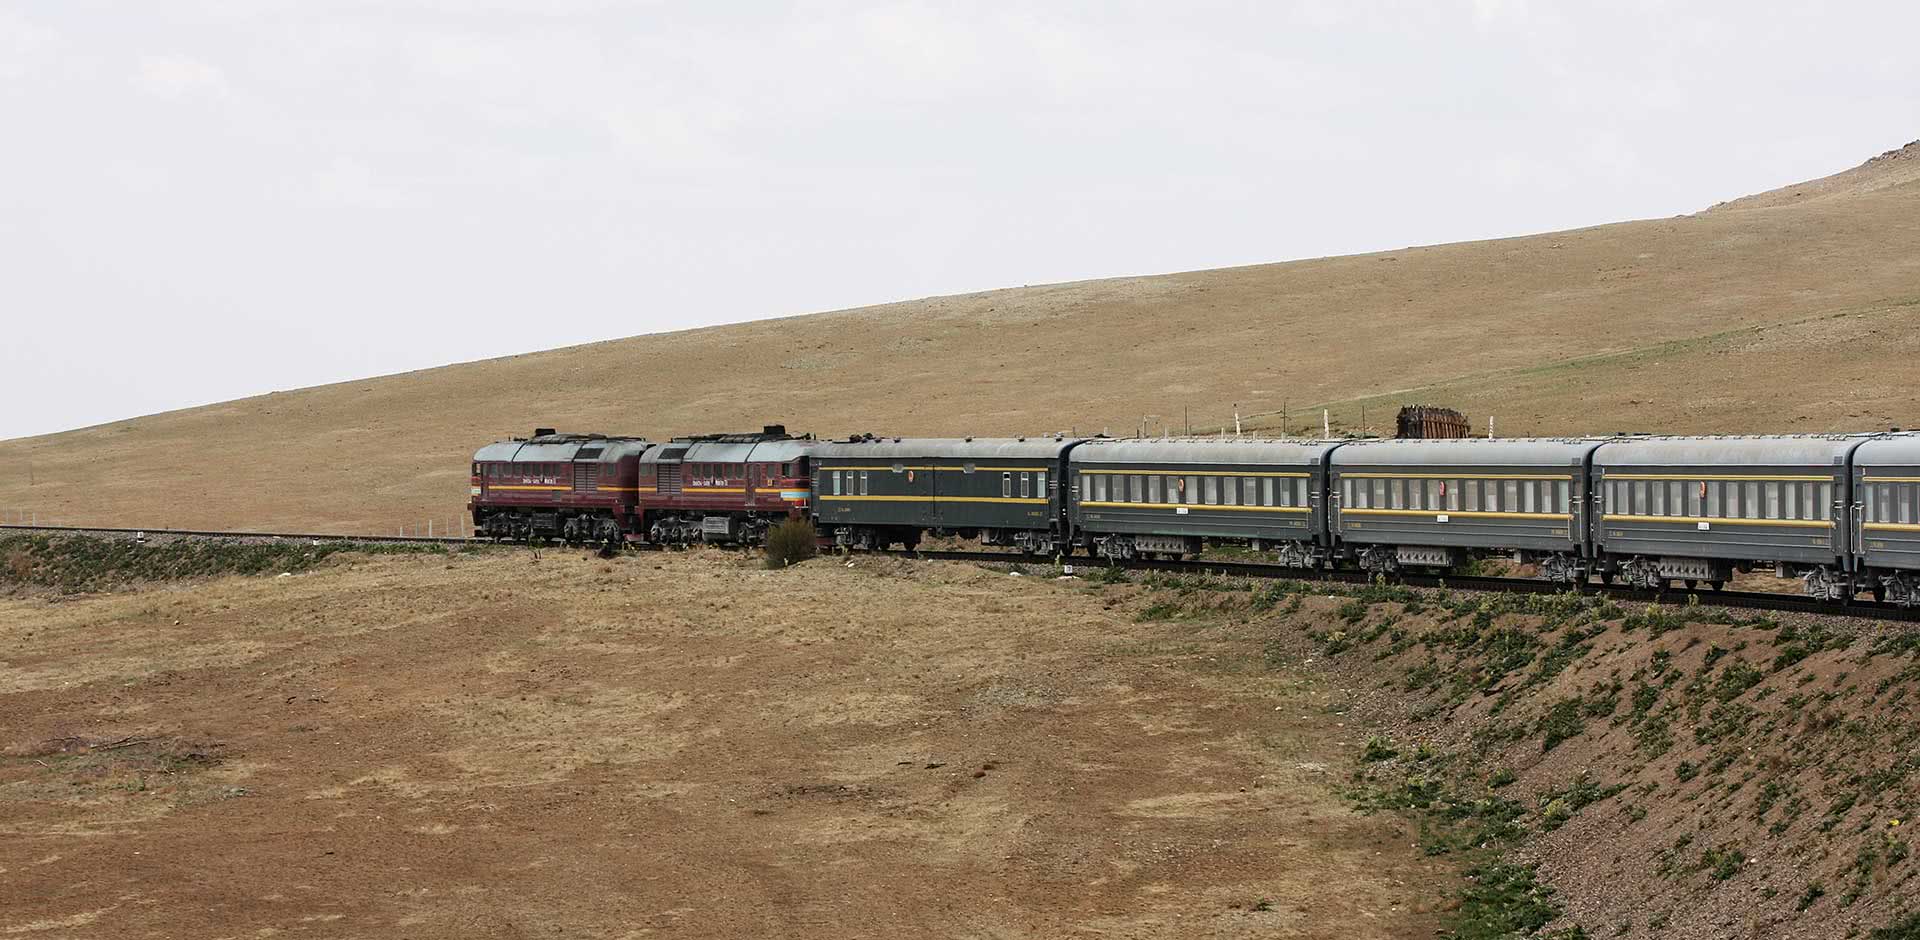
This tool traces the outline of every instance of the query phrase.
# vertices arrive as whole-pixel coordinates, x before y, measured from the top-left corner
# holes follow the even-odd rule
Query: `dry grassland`
[[[1250,267],[1011,289],[623,340],[253,398],[0,445],[0,503],[84,523],[383,531],[400,521],[450,517],[464,501],[467,457],[477,444],[541,426],[661,435],[756,427],[770,420],[821,433],[1008,434],[1070,429],[1132,433],[1141,423],[1178,428],[1185,409],[1199,431],[1225,425],[1236,402],[1244,414],[1290,411],[1297,431],[1329,407],[1340,427],[1386,423],[1391,408],[1408,400],[1461,406],[1481,422],[1494,414],[1503,433],[1820,431],[1920,424],[1915,353],[1920,317],[1920,144],[1836,176],[1680,216],[1526,237]]]
[[[0,597],[0,936],[30,938],[329,936],[438,938],[513,937],[1423,937],[1436,925],[1428,906],[1455,882],[1444,861],[1423,857],[1401,821],[1354,815],[1337,792],[1361,735],[1340,712],[1341,691],[1263,660],[1256,646],[1183,623],[1139,620],[1124,589],[899,559],[819,560],[776,573],[722,552],[595,558],[501,550],[472,556],[335,556],[306,574],[152,586],[128,593]]]

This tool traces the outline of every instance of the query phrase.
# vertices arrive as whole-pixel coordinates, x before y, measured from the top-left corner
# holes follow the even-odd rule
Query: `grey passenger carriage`
[[[1595,490],[1603,511],[1593,539],[1606,558],[1603,578],[1618,576],[1639,587],[1664,588],[1674,580],[1722,587],[1735,570],[1748,570],[1757,563],[1775,566],[1781,575],[1804,574],[1809,595],[1833,601],[1850,596],[1853,579],[1847,543],[1848,464],[1852,453],[1868,439],[1863,435],[1803,435],[1799,436],[1622,438],[1607,442],[1594,454]]]
[[[1853,548],[1859,560],[1858,582],[1877,598],[1910,607],[1920,603],[1920,435],[1909,433],[1879,437],[1861,444],[1853,453],[1851,507],[1858,521]]]
[[[1036,554],[1051,554],[1065,544],[1067,523],[1058,491],[1066,456],[1082,439],[1067,438],[967,439],[907,439],[864,438],[821,445],[815,452],[816,517],[822,536],[844,546],[872,548],[899,544],[911,550],[926,531],[978,538],[983,544],[1014,546]]]
[[[1372,572],[1386,573],[1407,567],[1451,568],[1480,553],[1513,550],[1524,560],[1538,561],[1543,578],[1569,582],[1583,579],[1593,564],[1586,537],[1588,461],[1600,441],[1587,439],[1442,440],[1364,441],[1341,445],[1331,456],[1334,549]]]
[[[1302,567],[1314,566],[1326,559],[1325,520],[1322,502],[1328,455],[1339,443],[1259,440],[1201,441],[1095,441],[1076,447],[1069,456],[1073,492],[1072,525],[1075,542],[1102,557],[1122,559],[1146,555],[1178,556],[1199,553],[1207,542],[1232,541],[1277,552],[1281,563]]]

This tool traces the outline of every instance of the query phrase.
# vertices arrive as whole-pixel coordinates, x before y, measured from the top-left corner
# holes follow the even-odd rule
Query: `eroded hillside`
[[[1411,399],[1455,405],[1511,434],[1612,431],[1819,431],[1920,423],[1914,339],[1920,316],[1920,144],[1834,177],[1689,215],[1526,237],[1240,268],[1012,289],[630,339],[277,394],[0,445],[0,505],[85,523],[380,531],[455,515],[465,496],[466,458],[476,444],[540,426],[660,435],[756,427],[771,420],[833,436],[853,432],[1014,434],[1069,429],[1131,433],[1141,425],[1212,430],[1226,424],[1234,407],[1272,429],[1284,407],[1298,429],[1317,426],[1323,406],[1341,427],[1385,422],[1392,407]]]

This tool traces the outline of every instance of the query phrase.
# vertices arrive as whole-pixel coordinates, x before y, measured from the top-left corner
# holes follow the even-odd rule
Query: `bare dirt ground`
[[[1180,429],[1184,414],[1201,433],[1229,427],[1235,404],[1253,427],[1276,431],[1286,408],[1291,431],[1317,433],[1323,407],[1337,428],[1388,427],[1399,404],[1421,402],[1463,407],[1481,429],[1491,414],[1501,434],[1816,432],[1920,425],[1915,338],[1920,315],[1920,143],[1839,174],[1688,215],[1532,236],[1248,267],[1011,289],[629,339],[276,394],[0,445],[0,506],[81,524],[377,532],[453,517],[464,500],[468,459],[477,445],[541,426],[661,436],[785,424],[799,432],[982,435]]]
[[[1434,902],[1456,882],[1446,864],[1422,856],[1406,826],[1389,816],[1357,817],[1338,796],[1360,737],[1333,705],[1341,692],[1204,637],[1191,624],[1141,620],[1107,588],[952,564],[821,560],[774,573],[720,552],[599,559],[519,551],[450,558],[340,556],[305,574],[158,586],[113,595],[0,597],[0,936],[32,938],[185,937],[1424,937],[1435,928]]]

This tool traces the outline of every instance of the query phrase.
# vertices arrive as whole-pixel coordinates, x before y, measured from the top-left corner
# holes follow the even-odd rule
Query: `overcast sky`
[[[1920,136],[1920,3],[1546,2],[1539,0],[1083,3],[691,3],[554,0],[172,0],[154,3],[0,0],[0,439],[276,390],[641,333],[1022,284],[1235,265],[1523,233],[1699,210],[1719,200],[1840,170]]]

